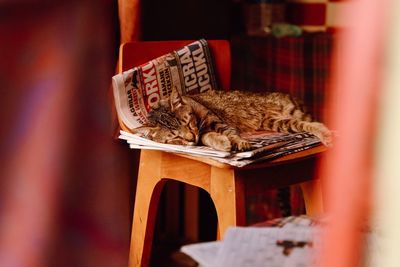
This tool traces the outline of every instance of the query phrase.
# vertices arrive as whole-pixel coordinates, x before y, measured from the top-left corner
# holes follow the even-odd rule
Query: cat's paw
[[[309,123],[310,128],[309,128],[305,130],[314,135],[320,139],[321,143],[328,147],[334,146],[333,145],[333,135],[332,131],[327,128],[323,123],[317,122],[313,122]]]
[[[223,135],[218,135],[213,142],[213,146],[212,147],[217,150],[226,151],[231,151],[232,149],[232,144],[230,140],[225,136]]]
[[[230,151],[232,150],[232,146],[231,142],[228,138],[227,136],[219,134],[214,132],[210,132],[203,135],[201,139],[203,144],[217,150],[224,151]]]
[[[231,139],[232,146],[232,150],[239,151],[246,151],[252,149],[252,145],[246,140],[239,137],[238,137]]]
[[[321,142],[326,146],[328,147],[332,147],[333,145],[333,135],[331,131],[327,131],[329,132],[324,132],[322,136],[323,137],[320,137]]]
[[[321,143],[328,147],[332,147],[333,145],[333,134],[330,130],[326,129],[321,129],[321,130],[313,134],[315,135],[320,139]]]
[[[175,139],[173,140],[168,140],[165,142],[166,144],[179,145],[191,146],[195,146],[196,144],[195,142],[191,142],[183,139]]]

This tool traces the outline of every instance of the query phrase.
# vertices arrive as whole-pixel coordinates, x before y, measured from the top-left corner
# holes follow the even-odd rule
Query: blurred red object
[[[0,59],[0,126],[0,155],[1,161],[0,178],[0,266],[40,267],[45,266],[126,266],[129,246],[129,180],[125,179],[129,167],[122,158],[127,156],[126,150],[113,143],[110,110],[107,94],[115,68],[118,41],[115,35],[116,9],[114,1],[16,1],[1,5],[0,20]]]
[[[381,76],[384,47],[385,32],[390,1],[359,0],[350,2],[348,12],[341,14],[348,26],[341,34],[336,51],[336,57],[337,61],[334,67],[333,96],[330,103],[331,117],[331,128],[336,130],[339,134],[333,149],[329,152],[322,165],[322,176],[326,183],[324,188],[327,195],[327,209],[330,216],[330,223],[325,236],[325,248],[322,258],[323,266],[342,267],[349,267],[358,266],[362,259],[363,240],[360,229],[366,222],[370,214],[372,177],[373,167],[373,154],[378,100],[381,92],[382,81]]]

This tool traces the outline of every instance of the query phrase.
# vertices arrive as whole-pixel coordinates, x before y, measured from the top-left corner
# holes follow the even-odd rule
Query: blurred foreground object
[[[72,266],[121,267],[126,266],[129,241],[129,184],[124,175],[125,169],[122,151],[111,140],[111,121],[107,93],[115,66],[116,47],[113,25],[113,1],[84,1],[18,1],[2,5],[0,19],[0,56],[1,124],[0,155],[1,159],[0,180],[0,266],[11,267]]]
[[[375,160],[374,151],[377,131],[376,124],[378,101],[381,95],[384,48],[386,43],[386,31],[388,24],[387,17],[391,1],[358,0],[352,1],[349,10],[342,10],[341,18],[345,18],[348,26],[342,33],[336,48],[337,59],[334,71],[333,90],[335,95],[331,99],[331,127],[339,132],[339,137],[334,147],[328,154],[323,163],[321,177],[325,178],[325,186],[327,198],[327,208],[331,221],[324,236],[323,267],[348,267],[359,266],[363,259],[364,241],[359,230],[363,226],[370,216],[371,206],[371,191]]]

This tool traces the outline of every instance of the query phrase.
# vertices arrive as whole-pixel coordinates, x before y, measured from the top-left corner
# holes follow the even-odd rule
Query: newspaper
[[[238,167],[242,167],[255,162],[270,160],[307,149],[320,145],[320,140],[316,137],[308,133],[281,133],[266,131],[259,131],[251,133],[245,133],[242,137],[250,142],[255,149],[243,152],[232,152],[220,151],[204,146],[194,146],[174,145],[158,143],[147,139],[137,134],[133,134],[125,131],[120,131],[119,138],[124,140],[129,144],[131,149],[144,149],[159,150],[181,154],[196,156],[204,156],[223,163]]]
[[[236,267],[301,267],[324,266],[320,255],[324,249],[323,231],[327,230],[331,227],[332,217],[326,214],[318,217],[311,217],[304,215],[279,218],[260,223],[250,227],[231,227],[227,229],[223,240],[219,241],[197,243],[184,245],[180,250],[197,262],[199,267],[221,267],[225,266]],[[376,225],[364,222],[368,224],[360,226],[360,232],[363,237],[363,256],[360,260],[361,266],[378,266],[378,258],[382,257],[384,248],[383,245],[386,237],[382,235],[381,229]]]
[[[173,88],[175,88],[182,94],[196,94],[217,88],[212,59],[206,40],[200,39],[181,48],[164,55],[114,76],[112,80],[114,99],[118,117],[124,128],[133,129],[142,125],[147,122],[147,115],[152,108],[157,105],[160,100],[168,98]]]
[[[303,267],[316,266],[318,259],[317,255],[321,248],[321,227],[306,225],[310,219],[304,218],[300,218],[301,222],[289,223],[282,227],[232,227],[228,228],[222,241],[208,242],[186,245],[181,248],[181,252],[185,253],[198,263],[200,267],[220,267],[224,266],[237,267],[261,267],[265,266],[274,267]]]

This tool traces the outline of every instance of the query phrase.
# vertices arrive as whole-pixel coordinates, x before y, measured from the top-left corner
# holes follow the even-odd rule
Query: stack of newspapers
[[[254,149],[243,152],[230,152],[220,151],[204,146],[189,146],[165,144],[155,142],[135,134],[124,131],[120,131],[120,135],[119,138],[125,140],[132,149],[144,149],[159,150],[181,154],[206,157],[217,161],[223,163],[238,167],[242,167],[251,163],[275,159],[284,156],[302,151],[319,145],[320,142],[318,138],[308,133],[293,133],[261,132],[257,132],[245,134],[242,137],[248,140],[252,145]]]

